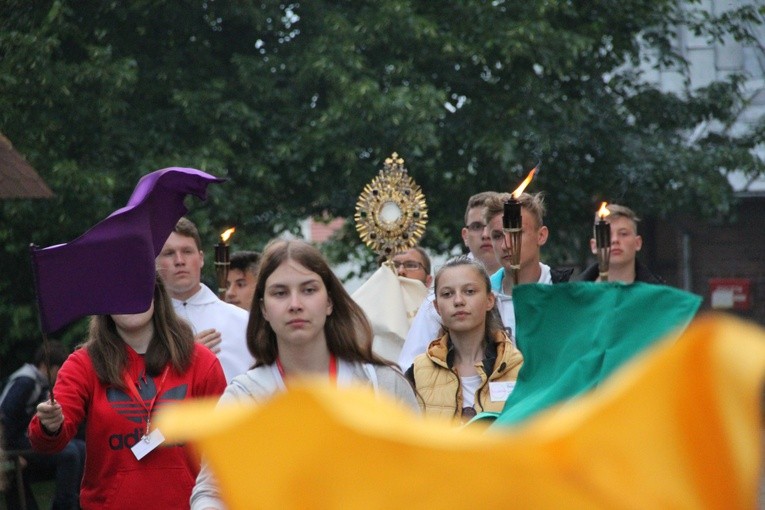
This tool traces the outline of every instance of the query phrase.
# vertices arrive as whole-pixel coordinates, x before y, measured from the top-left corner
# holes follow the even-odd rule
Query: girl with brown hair
[[[417,356],[406,374],[415,387],[425,414],[445,417],[459,422],[467,421],[481,411],[501,411],[508,396],[513,389],[523,360],[521,353],[516,349],[504,328],[495,307],[496,296],[492,293],[489,276],[481,263],[467,257],[459,257],[449,261],[439,269],[435,278],[435,307],[441,318],[444,332],[440,337],[431,341],[426,352]]]
[[[133,508],[151,509],[188,508],[190,494],[200,465],[184,445],[166,445],[160,431],[152,426],[151,421],[159,409],[173,402],[195,397],[220,395],[225,387],[225,379],[219,361],[210,350],[194,341],[190,327],[176,315],[161,280],[157,277],[152,304],[147,311],[137,314],[92,316],[88,340],[65,361],[58,374],[54,388],[55,402],[47,401],[40,404],[28,430],[32,447],[41,452],[58,452],[75,435],[80,424],[86,422],[86,460],[80,495],[80,507],[102,509]]]
[[[367,385],[377,393],[386,394],[415,410],[419,410],[412,387],[400,371],[372,354],[371,345],[373,336],[371,327],[363,311],[352,299],[319,251],[308,243],[297,240],[275,240],[268,244],[263,253],[247,330],[248,348],[257,361],[255,367],[246,373],[234,378],[221,397],[221,401],[249,401],[262,402],[278,392],[287,391],[292,378],[310,376],[327,378],[340,386],[355,384]],[[208,470],[203,468],[193,492],[191,501],[193,509],[222,508],[216,486]]]

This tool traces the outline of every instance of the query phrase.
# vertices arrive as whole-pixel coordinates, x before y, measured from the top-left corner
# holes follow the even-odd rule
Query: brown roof
[[[54,194],[34,169],[13,147],[10,141],[0,133],[0,199],[17,198],[51,198]]]

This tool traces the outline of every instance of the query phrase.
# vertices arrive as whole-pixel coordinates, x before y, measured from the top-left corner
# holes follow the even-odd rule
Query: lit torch
[[[611,237],[610,224],[605,218],[611,213],[607,208],[607,202],[603,202],[600,208],[597,212],[597,220],[594,226],[594,237],[596,241],[596,252],[598,261],[599,275],[601,281],[608,281],[608,276],[611,246]]]
[[[235,231],[234,226],[224,231],[220,236],[220,242],[215,245],[215,265],[218,287],[218,294],[221,299],[224,297],[227,285],[227,276],[230,264],[228,240]]]
[[[518,283],[518,275],[520,267],[520,256],[522,231],[521,208],[521,204],[518,199],[533,178],[542,163],[538,163],[529,173],[522,183],[511,194],[512,198],[504,203],[503,225],[505,249],[510,255],[510,266],[514,285]]]

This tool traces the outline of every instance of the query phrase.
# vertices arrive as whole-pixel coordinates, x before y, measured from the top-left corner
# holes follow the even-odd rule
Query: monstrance
[[[417,244],[424,233],[427,220],[427,205],[421,189],[408,174],[402,158],[395,151],[390,157],[385,159],[384,166],[373,180],[365,186],[357,201],[355,216],[356,228],[363,242],[371,249],[387,260],[397,253],[408,250]]]

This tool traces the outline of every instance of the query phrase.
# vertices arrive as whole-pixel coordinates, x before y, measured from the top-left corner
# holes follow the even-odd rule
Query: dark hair
[[[194,347],[194,339],[191,327],[176,314],[161,279],[158,275],[155,279],[154,300],[154,312],[152,318],[154,329],[154,335],[144,356],[146,370],[149,375],[157,376],[169,362],[175,371],[180,374],[185,372],[191,365]],[[91,316],[88,341],[84,345],[88,352],[100,381],[124,389],[123,374],[128,362],[124,341],[118,334],[115,322],[110,315]]]
[[[410,250],[416,251],[421,257],[423,261],[423,268],[426,274],[429,275],[431,274],[432,265],[431,260],[426,250],[419,246],[415,246],[398,252],[392,255],[391,259],[396,256],[404,253]],[[382,264],[386,260],[384,259],[378,264]]]
[[[59,340],[50,340],[38,347],[34,353],[33,362],[35,366],[39,366],[43,364],[50,367],[61,366],[67,358],[69,353],[68,349]]]
[[[430,275],[432,267],[430,258],[426,251],[422,247],[418,246],[414,246],[413,249],[419,253],[424,261],[423,266],[426,274]]]
[[[463,255],[448,260],[436,273],[434,285],[435,299],[438,300],[438,290],[440,278],[445,270],[452,268],[463,266],[468,266],[473,268],[479,275],[485,286],[487,294],[492,293],[490,277],[482,263],[475,259]],[[485,325],[485,341],[494,337],[496,331],[506,331],[500,317],[495,298],[495,303],[494,307],[486,312]],[[442,323],[442,331],[447,332],[446,328]]]
[[[250,251],[242,250],[231,253],[230,260],[229,270],[241,270],[243,273],[248,271],[256,277],[257,275],[261,254],[255,251]]]
[[[178,234],[186,237],[190,237],[194,239],[196,246],[198,250],[202,250],[202,244],[200,235],[198,229],[194,223],[188,219],[184,217],[179,219],[174,228],[174,232]]]
[[[278,239],[270,242],[264,249],[256,285],[256,289],[247,329],[247,347],[256,360],[256,366],[273,364],[278,356],[278,347],[275,333],[263,315],[261,306],[266,287],[266,280],[284,262],[291,260],[318,274],[326,288],[328,296],[332,303],[332,312],[327,318],[324,328],[328,350],[336,357],[348,361],[356,361],[383,365],[387,363],[373,354],[371,348],[373,335],[371,326],[365,314],[358,304],[351,298],[318,249],[301,240],[284,240]]]

